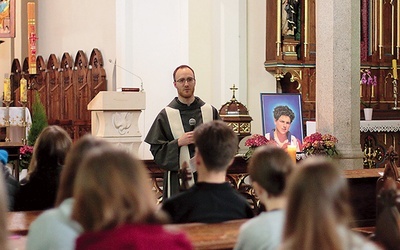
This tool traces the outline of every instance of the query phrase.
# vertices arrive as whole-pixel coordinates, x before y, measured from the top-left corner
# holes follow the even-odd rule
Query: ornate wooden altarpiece
[[[284,93],[302,93],[303,117],[304,121],[315,120],[316,80],[316,38],[315,29],[316,25],[315,0],[276,0],[272,1],[266,0],[266,10],[266,52],[265,69],[275,76],[278,90]],[[360,32],[361,36],[360,47],[361,63],[360,70],[369,69],[372,75],[377,76],[378,85],[370,89],[360,83],[360,100],[367,100],[371,99],[374,106],[373,120],[400,120],[400,109],[392,109],[397,106],[397,86],[393,81],[392,59],[400,60],[400,1],[372,0],[360,0],[361,17]],[[361,133],[361,144],[363,151],[373,152],[368,156],[369,164],[368,167],[379,167],[383,159],[375,159],[373,155],[382,155],[379,150],[387,148],[392,144],[399,155],[400,153],[400,133],[373,132]],[[361,119],[364,119],[362,108],[360,103]]]

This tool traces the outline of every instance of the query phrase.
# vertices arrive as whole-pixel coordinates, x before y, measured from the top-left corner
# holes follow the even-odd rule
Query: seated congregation
[[[15,208],[19,207],[25,210],[44,210],[30,226],[27,236],[26,249],[192,249],[197,246],[189,226],[226,225],[230,222],[240,221],[236,229],[239,235],[227,248],[244,249],[385,249],[351,229],[351,209],[347,182],[337,167],[325,158],[310,157],[295,165],[287,153],[281,148],[270,145],[258,147],[249,162],[248,168],[253,188],[267,211],[255,215],[247,200],[225,180],[226,172],[233,161],[237,148],[237,137],[223,121],[212,121],[197,127],[194,132],[196,151],[194,159],[197,172],[197,180],[192,186],[169,198],[159,205],[150,184],[149,175],[143,162],[127,152],[91,135],[85,135],[73,144],[64,134],[61,128],[53,125],[44,129],[35,145],[33,167],[16,193]],[[4,178],[0,178],[0,223],[6,224],[7,199]],[[25,191],[23,186],[31,182],[32,187],[38,186],[40,191],[29,193],[30,202],[18,201]],[[0,238],[1,250],[10,242],[7,232],[3,230]],[[45,141],[54,145],[40,154],[46,148]],[[40,184],[34,184],[38,179]]]

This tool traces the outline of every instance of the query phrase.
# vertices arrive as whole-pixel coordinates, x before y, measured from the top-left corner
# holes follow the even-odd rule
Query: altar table
[[[390,146],[394,146],[394,150],[400,156],[400,120],[372,120],[368,121],[362,120],[360,122],[360,142],[362,150],[364,154],[363,163],[363,168],[370,168],[383,167],[384,161],[384,156],[387,150]],[[316,121],[307,121],[306,124],[307,135],[309,135],[316,132]],[[400,158],[396,162],[397,166],[400,166]]]
[[[23,108],[21,107],[9,107],[9,111],[10,133],[10,138],[9,138],[11,142],[21,142],[24,135],[23,126]],[[30,112],[28,108],[25,108],[26,126],[25,135],[27,136],[29,131],[32,124],[32,120]],[[7,108],[5,107],[0,107],[0,127],[6,127],[6,113]]]
[[[360,122],[360,132],[399,132],[400,130],[400,120],[372,120],[368,121],[362,120]],[[311,134],[316,132],[316,121],[307,121],[306,124],[307,136]]]

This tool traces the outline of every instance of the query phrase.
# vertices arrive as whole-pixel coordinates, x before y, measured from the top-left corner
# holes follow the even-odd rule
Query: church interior
[[[377,194],[387,178],[394,178],[398,189],[400,185],[398,170],[400,149],[400,104],[398,98],[398,78],[397,67],[400,57],[400,5],[398,1],[343,0],[340,5],[328,0],[269,1],[225,0],[122,1],[8,0],[9,8],[5,16],[0,16],[0,78],[5,84],[0,84],[3,100],[0,110],[0,148],[8,150],[10,159],[19,160],[19,148],[27,144],[29,130],[34,124],[33,107],[37,94],[44,107],[49,125],[57,125],[65,129],[74,141],[89,133],[126,148],[141,159],[147,167],[160,204],[162,200],[164,171],[158,167],[144,139],[155,117],[176,95],[171,73],[178,65],[189,64],[197,74],[195,94],[218,109],[222,119],[233,128],[240,140],[240,154],[246,152],[245,140],[253,134],[266,134],[261,94],[295,95],[300,97],[300,130],[302,139],[316,132],[337,136],[338,154],[335,159],[348,181],[355,220],[354,230],[370,237],[374,232],[378,213],[382,208],[377,205]],[[178,227],[190,234],[198,249],[233,249],[241,222],[207,227],[215,234],[212,239],[205,238],[205,230],[199,225]],[[228,171],[227,179],[251,204],[255,214],[259,214],[263,209],[248,180],[247,161],[238,153]],[[26,214],[11,211],[8,216],[12,233],[24,235],[17,243],[24,247],[27,230],[18,229],[22,216],[28,221],[37,217],[38,213]],[[372,117],[368,119],[364,108],[372,108]],[[295,9],[292,13],[284,9],[289,5]],[[14,169],[17,179],[20,172]],[[228,233],[234,235],[224,239]]]

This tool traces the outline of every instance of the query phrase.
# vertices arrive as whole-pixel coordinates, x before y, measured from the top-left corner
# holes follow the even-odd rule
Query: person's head
[[[156,198],[152,192],[148,174],[144,165],[141,161],[135,158],[128,151],[113,146],[107,147],[103,147],[92,150],[87,154],[78,168],[78,172],[75,179],[73,196],[74,202],[71,217],[83,226],[84,231],[100,231],[114,228],[129,223],[143,223],[155,221],[156,207]]]
[[[329,159],[325,157],[312,157],[302,161],[291,175],[288,185],[286,220],[284,230],[284,243],[292,246],[286,249],[338,249],[333,247],[341,242],[337,233],[337,229],[339,225],[348,227],[352,217],[347,180],[342,175],[340,169]]]
[[[291,124],[295,117],[295,115],[293,111],[287,106],[276,106],[273,111],[274,120],[276,131],[281,134],[285,134],[289,131],[290,127]]]
[[[196,155],[199,153],[208,171],[217,171],[215,172],[225,171],[229,166],[233,160],[238,148],[238,140],[237,136],[229,126],[224,122],[219,120],[215,120],[201,125],[197,127],[194,131],[194,138],[196,149]]]
[[[293,162],[285,150],[275,145],[266,145],[257,148],[250,159],[248,167],[249,174],[256,192],[260,187],[268,193],[268,196],[277,197],[282,196],[286,186],[287,178],[291,172],[293,168]]]
[[[84,156],[88,154],[92,150],[101,147],[107,147],[112,146],[104,140],[95,137],[89,134],[86,134],[77,141],[72,147],[66,156],[65,165],[62,170],[60,178],[60,182],[55,205],[59,206],[64,200],[73,196],[73,184],[75,180],[79,165],[82,161]]]
[[[51,125],[43,129],[36,141],[34,146],[32,158],[29,167],[29,175],[41,172],[45,172],[52,173],[59,170],[64,164],[65,158],[68,151],[72,143],[72,141],[68,133],[62,128],[56,125]]]
[[[196,83],[194,70],[190,67],[187,65],[181,65],[174,70],[173,75],[173,80],[174,85],[177,90],[178,94],[178,98],[181,100],[190,100],[194,98],[195,85]]]

